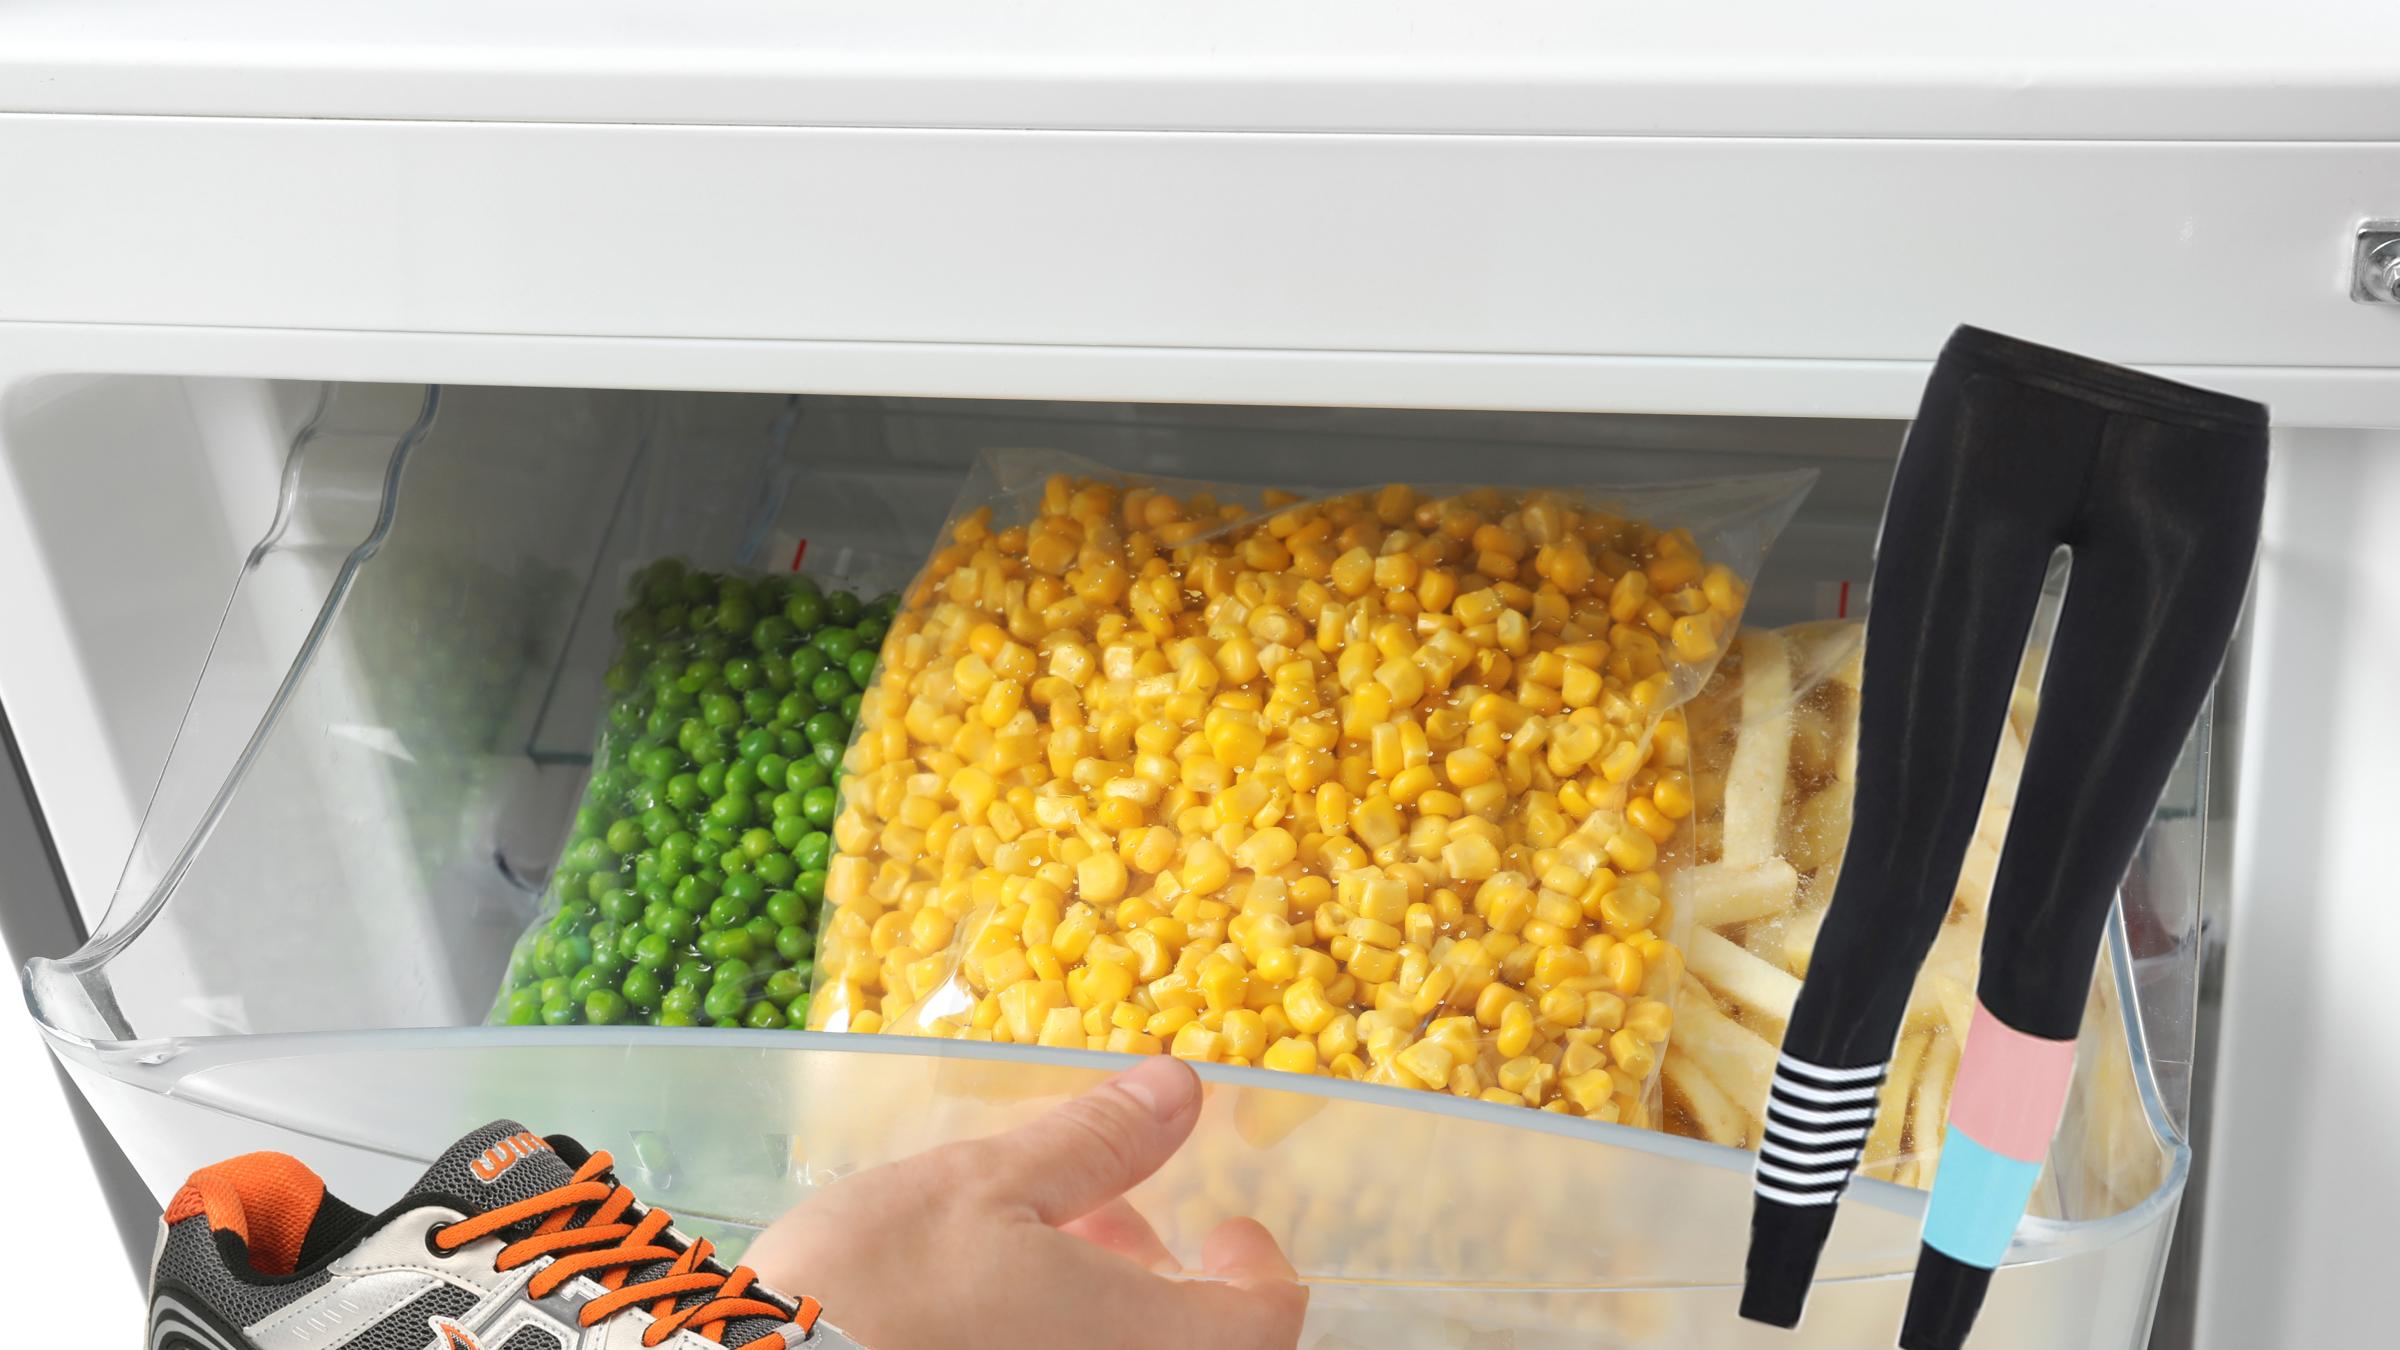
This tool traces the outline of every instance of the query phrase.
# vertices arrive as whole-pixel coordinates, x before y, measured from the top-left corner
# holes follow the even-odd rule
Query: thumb
[[[972,1161],[1003,1195],[1028,1205],[1046,1224],[1061,1225],[1091,1212],[1153,1174],[1180,1147],[1197,1122],[1201,1097],[1199,1080],[1191,1067],[1172,1057],[1154,1055],[1105,1084],[1016,1129],[970,1146]]]

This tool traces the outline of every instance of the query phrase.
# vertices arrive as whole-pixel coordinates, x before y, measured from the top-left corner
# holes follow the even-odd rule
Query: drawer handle
[[[2400,304],[2400,220],[2373,220],[2360,224],[2355,245],[2351,298],[2361,303]]]

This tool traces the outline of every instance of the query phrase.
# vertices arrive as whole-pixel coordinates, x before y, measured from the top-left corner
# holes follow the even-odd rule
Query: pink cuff
[[[2019,1161],[2037,1163],[2044,1159],[2060,1118],[2073,1073],[2075,1041],[2040,1038],[2009,1028],[1978,1001],[1953,1089],[1948,1123],[1994,1153]]]

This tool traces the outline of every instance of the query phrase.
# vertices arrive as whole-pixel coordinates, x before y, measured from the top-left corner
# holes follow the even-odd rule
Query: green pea
[[[824,597],[828,616],[834,624],[847,626],[855,623],[863,610],[862,601],[854,594],[844,590],[836,590]]]
[[[541,1009],[541,1019],[545,1024],[553,1026],[571,1025],[577,1020],[578,1004],[567,997],[544,1000]]]
[[[712,728],[722,730],[738,724],[741,720],[741,710],[737,701],[729,695],[711,693],[703,696],[700,705],[702,718]]]
[[[607,816],[596,806],[586,805],[578,808],[573,825],[573,835],[578,838],[586,838],[600,834],[606,828]],[[590,794],[595,800],[601,796],[595,785]]]
[[[787,614],[771,614],[759,621],[751,633],[752,644],[761,651],[779,653],[788,649],[797,639],[797,625]]]
[[[621,994],[611,989],[600,989],[590,993],[585,1002],[585,1012],[589,1021],[596,1025],[608,1025],[622,1021],[627,1011],[626,1001]]]
[[[753,916],[743,926],[743,931],[749,936],[755,950],[771,950],[779,932],[779,926],[769,917],[762,914]]]
[[[694,1013],[700,1010],[703,996],[696,988],[679,985],[669,989],[663,994],[660,1004],[662,1024],[667,1017],[679,1015],[688,1021]]]
[[[689,913],[705,909],[719,894],[719,885],[699,875],[685,876],[676,884],[673,894],[673,903],[679,908]]]
[[[688,868],[696,853],[696,841],[690,833],[679,831],[662,840],[659,846],[659,855],[662,867],[681,869]]]
[[[705,820],[705,816],[700,831],[704,845],[720,850],[731,845],[737,836],[733,827]]]
[[[776,950],[783,959],[797,962],[805,959],[813,952],[813,940],[808,929],[795,924],[789,924],[779,929],[776,942]]]
[[[653,848],[678,829],[681,823],[680,814],[662,803],[645,810],[640,818],[640,823],[643,841]]]
[[[728,764],[723,777],[723,794],[751,796],[760,790],[761,785],[754,763],[745,761]]]
[[[738,835],[725,841],[729,846],[718,862],[718,868],[723,876],[745,875],[752,871],[751,858],[739,846],[739,839]]]
[[[836,790],[828,785],[808,789],[803,795],[803,815],[813,825],[823,828],[829,828],[835,816],[838,798]]]
[[[821,830],[816,830],[803,837],[792,849],[792,857],[797,866],[804,871],[820,871],[828,868],[832,850],[830,835]]]
[[[813,677],[810,686],[811,693],[821,705],[833,706],[853,690],[854,686],[845,671],[838,669],[829,669]]]
[[[804,685],[818,674],[828,669],[831,663],[826,653],[812,644],[795,649],[789,663],[794,679]]]
[[[724,930],[739,927],[749,916],[749,909],[729,896],[722,896],[710,906],[706,920],[709,928],[715,930]]]
[[[743,692],[758,687],[764,676],[757,661],[747,656],[737,656],[727,662],[724,668],[723,677],[727,685],[734,691]]]
[[[754,864],[772,853],[775,847],[775,839],[768,829],[754,827],[744,832],[740,838],[738,849]]]
[[[774,751],[777,743],[773,733],[762,727],[745,732],[737,742],[736,752],[745,763],[737,767],[750,768],[755,778],[755,762]]]
[[[552,977],[543,980],[537,988],[541,999],[545,1004],[554,999],[563,1000],[568,997],[569,979],[562,977]]]
[[[668,781],[663,792],[666,802],[676,810],[688,812],[696,808],[704,798],[696,775],[689,772],[676,773]]]
[[[847,668],[851,682],[862,691],[870,685],[877,663],[877,651],[870,647],[863,647],[848,659]]]
[[[695,1025],[695,1019],[690,1011],[662,1010],[657,1018],[656,1025],[662,1027],[689,1027]]]
[[[725,633],[745,633],[753,627],[757,620],[755,609],[747,595],[738,593],[721,597],[717,609],[714,627]]]
[[[506,1002],[505,1020],[508,1025],[530,1025],[540,1019],[542,1010],[542,1000],[538,989],[531,987],[521,987],[511,991]]]
[[[736,899],[747,911],[755,908],[763,899],[767,888],[757,876],[748,874],[727,876],[723,884],[723,893],[728,897]]]
[[[729,770],[725,764],[713,763],[702,767],[697,776],[697,784],[704,796],[712,800],[724,794],[726,781]]]
[[[804,870],[794,881],[793,889],[804,899],[812,903],[820,903],[823,899],[827,873],[822,870]]]
[[[585,933],[571,933],[560,937],[558,944],[558,968],[563,973],[570,972],[591,960],[595,945],[594,939]]]
[[[871,649],[878,649],[889,628],[889,618],[878,612],[870,612],[860,618],[854,627],[863,645]]]
[[[717,984],[709,990],[703,1001],[703,1009],[712,1018],[722,1019],[734,1016],[742,1010],[746,1003],[745,991],[736,984]]]
[[[771,752],[761,756],[756,762],[756,771],[761,787],[779,791],[786,787],[786,778],[791,760],[780,754]]]
[[[794,798],[793,811],[789,814],[777,814],[772,831],[778,845],[788,851],[794,848],[809,833],[809,826],[799,814],[796,794],[784,794]]]
[[[664,934],[653,932],[642,937],[636,946],[633,956],[636,965],[644,969],[653,971],[667,964],[673,957],[675,943]]]
[[[620,991],[626,1000],[635,1007],[647,1009],[658,1007],[662,991],[658,973],[651,967],[638,965],[626,972],[620,984]]]
[[[798,689],[787,694],[778,702],[773,721],[781,725],[797,725],[819,710],[819,704],[803,689]]]
[[[777,732],[779,752],[795,759],[810,755],[812,748],[803,731],[798,727],[786,727]]]
[[[795,594],[786,600],[782,615],[798,633],[805,634],[814,631],[823,623],[826,610],[823,600],[813,594]]]
[[[707,812],[708,824],[731,830],[737,830],[749,824],[754,814],[753,803],[748,797],[738,794],[729,793],[712,803]]]
[[[766,899],[765,912],[781,926],[792,927],[802,923],[808,918],[806,903],[792,890],[779,890],[770,894]]]
[[[761,1001],[751,1005],[744,1017],[744,1023],[751,1028],[761,1030],[783,1029],[787,1024],[785,1012],[782,1007],[773,1002]]]
[[[840,714],[846,724],[855,725],[863,704],[863,694],[853,693],[841,699]]]
[[[570,874],[613,870],[617,864],[617,857],[602,838],[588,837],[576,841],[567,850],[562,862],[562,869]]]
[[[677,907],[669,907],[659,917],[657,922],[648,924],[653,933],[666,939],[669,943],[679,946],[689,942],[698,929],[698,923],[694,912]]]
[[[590,968],[594,970],[605,980],[612,980],[631,963],[616,942],[612,941],[608,946],[595,951]]]
[[[595,965],[585,965],[570,979],[566,993],[570,1000],[580,1001],[607,982],[605,974]]]
[[[812,745],[820,746],[831,744],[839,748],[848,740],[850,728],[835,712],[821,712],[808,719],[805,725],[805,734]]]
[[[713,977],[713,968],[710,963],[697,957],[688,957],[678,962],[673,978],[676,988],[687,988],[697,991],[705,988]]]
[[[754,867],[755,874],[769,885],[779,887],[789,886],[799,870],[792,858],[786,853],[770,851],[759,856]],[[765,833],[753,830],[753,834]],[[774,843],[770,836],[769,844]]]
[[[787,790],[804,793],[807,789],[829,783],[831,779],[827,765],[812,759],[795,759],[787,774]]]
[[[641,914],[643,903],[640,897],[631,891],[613,887],[602,894],[598,907],[599,911],[608,919],[621,924],[633,921]]]
[[[829,626],[818,631],[811,639],[812,644],[828,658],[829,665],[846,661],[852,653],[860,649],[860,642],[855,630],[847,627]]]
[[[779,1003],[785,1003],[806,990],[806,977],[794,970],[784,969],[770,974],[763,985],[764,996]]]
[[[746,722],[753,724],[764,724],[772,719],[779,702],[779,691],[770,687],[759,687],[746,692],[741,699]],[[788,684],[788,672],[786,672],[787,688]]]
[[[651,936],[648,930],[637,923],[629,923],[623,928],[613,948],[627,964],[635,961],[643,942]]]
[[[804,993],[787,1004],[787,1013],[790,1027],[805,1027],[808,1022],[810,1007],[810,996]]]

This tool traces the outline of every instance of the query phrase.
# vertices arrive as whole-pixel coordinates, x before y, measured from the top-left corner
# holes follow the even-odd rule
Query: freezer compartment
[[[1399,479],[1616,484],[1815,466],[1821,480],[1761,577],[1748,622],[1826,617],[1862,601],[1876,519],[1903,428],[1886,422],[1030,403],[341,384],[271,391],[295,413],[272,525],[248,557],[107,915],[83,951],[27,971],[36,1015],[155,1190],[231,1150],[290,1146],[363,1195],[387,1194],[467,1124],[506,1113],[613,1150],[658,1202],[734,1238],[841,1172],[1007,1123],[1098,1080],[1110,1057],[1074,1052],[797,1033],[479,1027],[513,940],[533,913],[588,764],[613,613],[633,568],[668,553],[705,567],[806,568],[868,588],[898,584],[924,553],[974,452],[1003,445],[1058,448],[1138,471],[1330,488]],[[1394,1089],[1210,1067],[1211,1098],[1197,1143],[1136,1197],[1181,1253],[1226,1214],[1255,1213],[1275,1226],[1316,1288],[1312,1344],[1792,1344],[1734,1317],[1748,1196],[1748,1155],[1681,1138]],[[2136,1345],[2143,1338],[2188,1158],[2180,1135],[2190,1050],[2207,743],[2197,738],[2128,884],[2074,1098],[2036,1206],[1995,1292],[1990,1344]],[[1870,1180],[1854,1189],[1801,1344],[1852,1345],[1895,1328],[1915,1254],[1919,1194]],[[3,426],[13,456],[65,422],[61,421]]]

